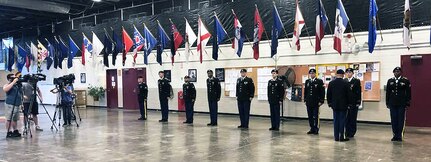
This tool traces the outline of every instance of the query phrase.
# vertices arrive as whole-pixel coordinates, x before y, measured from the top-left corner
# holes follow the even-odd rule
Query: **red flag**
[[[173,22],[171,20],[171,29],[172,31],[171,38],[172,36],[171,41],[172,41],[171,44],[171,56],[172,66],[174,63],[174,57],[178,48],[180,47],[183,41],[183,37],[182,36],[177,29]]]
[[[31,65],[31,60],[30,55],[28,55],[26,56],[26,60],[25,67],[26,67],[28,72],[29,72],[29,68]]]
[[[85,56],[85,51],[86,51],[85,47],[85,43],[83,42],[82,44],[82,48],[81,53],[82,51],[81,56],[81,60],[83,65],[85,65],[85,59],[86,61]]]
[[[259,41],[261,40],[262,36],[263,33],[265,29],[264,30],[264,25],[260,16],[257,6],[256,6],[254,18],[254,34],[253,45],[254,57],[257,61],[259,57]]]
[[[122,53],[123,59],[123,67],[125,64],[127,52],[129,52],[134,43],[133,42],[133,41],[124,28],[124,26],[122,32],[122,37],[124,45],[123,54]]]
[[[200,62],[201,64],[203,60],[203,56],[202,54],[204,50],[205,52],[205,47],[211,36],[211,35],[204,24],[203,23],[200,17],[198,19],[198,37],[197,46],[197,50],[200,55]]]

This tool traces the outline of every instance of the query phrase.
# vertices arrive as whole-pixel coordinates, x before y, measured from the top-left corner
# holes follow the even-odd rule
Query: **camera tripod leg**
[[[55,113],[54,116],[54,121],[53,118],[52,119],[46,108],[42,103],[42,101],[40,97],[40,96],[37,95],[38,98],[41,104],[45,111],[45,112],[48,116],[52,124],[51,128],[51,130],[54,125],[55,128],[57,132],[58,130],[57,126],[56,128],[54,123],[55,117]]]
[[[74,103],[74,106],[73,106],[78,114],[78,116],[81,123],[82,120],[80,114],[80,112],[78,106],[77,107]],[[78,118],[74,115],[75,116],[75,120]]]

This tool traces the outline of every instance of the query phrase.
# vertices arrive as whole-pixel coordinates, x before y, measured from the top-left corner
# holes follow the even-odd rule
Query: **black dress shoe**
[[[391,140],[392,141],[396,141],[397,140],[394,136]]]
[[[271,128],[268,129],[271,130],[271,131],[275,129],[271,127]]]
[[[242,129],[248,129],[250,127],[246,126],[243,126]]]
[[[314,135],[318,135],[320,133],[316,132],[311,133]]]
[[[212,123],[208,123],[207,126],[212,126],[213,124]]]
[[[12,131],[9,131],[7,134],[6,138],[14,137],[11,135],[13,134]]]
[[[403,141],[402,138],[396,138],[395,141],[401,141],[399,142]]]
[[[142,117],[141,117],[139,118],[137,119],[139,120],[146,120]]]
[[[340,139],[340,143],[341,142],[349,141],[349,138],[342,138],[344,139]]]
[[[307,134],[314,134],[314,132],[310,130],[310,131],[307,132]]]
[[[236,128],[243,128],[243,126],[241,125]]]
[[[160,122],[167,122],[167,120],[162,120],[164,119],[160,120],[158,121]]]
[[[335,139],[335,141],[341,141],[339,139]]]

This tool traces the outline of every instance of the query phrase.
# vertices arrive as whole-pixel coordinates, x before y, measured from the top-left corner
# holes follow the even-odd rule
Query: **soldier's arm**
[[[148,95],[148,87],[145,83],[144,85],[144,99],[147,99]]]
[[[332,90],[331,83],[329,83],[327,92],[327,96],[326,94],[327,98],[328,106],[331,107],[332,107]]]
[[[216,81],[216,95],[218,99],[218,101],[221,97],[221,87],[220,83],[218,79],[216,79],[215,83]]]
[[[283,81],[279,82],[281,83],[280,86],[279,91],[280,89],[280,101],[283,101],[285,92],[284,86],[284,82]]]
[[[409,108],[410,105],[411,97],[411,86],[410,81],[406,79],[406,87],[407,85],[406,92],[406,104]]]
[[[387,89],[386,87],[386,105],[388,108],[388,104],[389,102],[391,89],[389,83],[390,85],[390,79],[389,79],[386,85]]]
[[[304,91],[304,95],[303,99],[304,97],[304,102],[306,102],[306,97],[308,94],[309,89],[308,88],[307,83],[308,85],[308,80],[306,80],[305,85]]]
[[[239,97],[239,85],[240,87],[239,83],[240,85],[239,79],[237,79],[236,90],[236,97]]]
[[[360,80],[358,78],[357,83],[357,93],[358,97],[357,104],[359,104],[360,106],[362,99],[362,89]]]
[[[196,98],[196,90],[194,84],[192,84],[191,87],[191,96],[194,101]]]
[[[253,98],[254,97],[255,89],[253,80],[250,78],[251,85],[250,83],[249,87],[250,85],[250,98]]]
[[[323,82],[323,80],[319,80],[319,86],[320,90],[319,103],[323,104],[324,102],[325,94],[325,90]]]

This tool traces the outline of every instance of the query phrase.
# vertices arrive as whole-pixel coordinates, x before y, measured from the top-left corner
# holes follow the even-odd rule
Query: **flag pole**
[[[244,34],[246,38],[249,45],[253,47],[253,46],[250,41],[247,35],[248,34]],[[231,10],[233,14],[238,20],[239,22],[239,20],[236,14],[232,8]]]
[[[264,30],[264,32],[267,38],[268,42],[268,43],[271,47],[271,42],[268,35],[266,30]],[[258,12],[259,12],[257,5],[256,3],[255,6]],[[260,13],[259,13],[259,17],[260,17]],[[265,25],[263,24],[262,24],[263,26]],[[264,26],[264,28],[265,28],[265,27]]]
[[[381,41],[383,41],[383,36],[381,27],[378,15],[376,13],[376,20],[379,27],[379,32],[381,37]],[[377,5],[377,4],[376,3],[376,5]]]
[[[349,20],[348,22],[350,26],[351,31],[355,41],[356,44],[357,42],[353,29],[351,24]]]
[[[288,37],[288,34],[283,24],[282,23],[282,27],[285,34],[285,36],[288,42],[290,47],[292,48],[291,42],[290,41]],[[275,1],[273,1],[273,4],[276,9]],[[277,11],[278,13],[278,10]]]
[[[310,43],[313,48],[314,48],[314,46],[311,40],[311,38],[307,27],[305,23],[304,22],[304,26],[308,35],[308,38]],[[299,39],[298,38],[298,40],[299,40]]]
[[[194,54],[192,51],[192,50],[187,51],[192,53],[193,56]],[[188,21],[184,16],[185,21],[188,23]],[[190,47],[193,45],[190,45],[189,50],[190,48]],[[188,41],[188,40],[187,39],[187,41]],[[190,43],[189,42],[189,44],[190,44]]]

